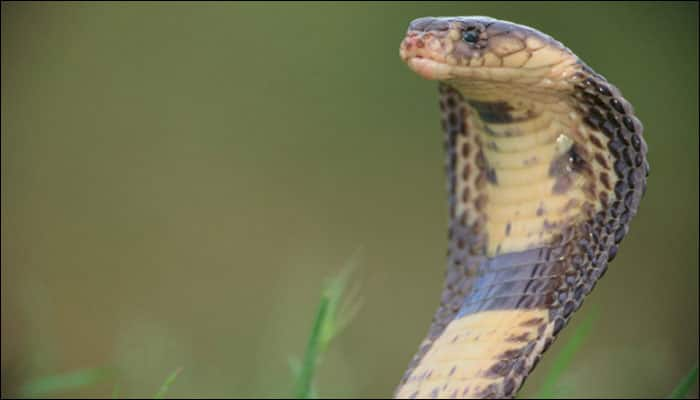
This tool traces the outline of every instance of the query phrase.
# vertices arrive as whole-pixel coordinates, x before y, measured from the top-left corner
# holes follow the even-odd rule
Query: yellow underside
[[[570,188],[564,193],[558,194],[552,193],[557,177],[550,176],[549,172],[552,161],[569,151],[575,140],[569,133],[576,124],[565,115],[564,110],[549,109],[541,111],[538,117],[518,124],[489,125],[490,131],[496,134],[486,134],[484,125],[479,119],[473,118],[469,120],[471,136],[458,136],[457,143],[458,153],[465,142],[473,148],[478,148],[477,140],[481,143],[485,158],[490,166],[495,170],[497,182],[479,186],[477,174],[473,172],[467,180],[457,179],[457,191],[458,199],[465,187],[472,196],[468,202],[458,202],[457,215],[466,210],[470,217],[467,222],[471,223],[480,215],[484,215],[488,240],[487,255],[491,256],[539,247],[549,243],[556,231],[548,227],[568,222],[580,212],[580,207],[571,207],[571,203],[581,205],[585,200],[583,188],[585,177],[574,175]],[[458,161],[458,171],[462,171],[466,164],[476,165],[476,150],[466,158],[461,157]],[[478,211],[474,200],[479,195],[486,196],[485,209]],[[505,136],[506,130],[511,136]]]
[[[414,371],[410,380],[402,386],[397,394],[398,398],[414,397],[419,398],[435,397],[440,398],[448,398],[456,395],[457,398],[471,398],[478,397],[480,392],[493,383],[502,383],[505,378],[499,377],[493,378],[486,372],[499,360],[498,356],[509,350],[518,350],[528,343],[512,340],[517,337],[531,341],[537,337],[540,324],[530,325],[523,323],[540,318],[545,323],[549,322],[547,310],[495,310],[470,315],[453,320],[425,356],[420,364]]]

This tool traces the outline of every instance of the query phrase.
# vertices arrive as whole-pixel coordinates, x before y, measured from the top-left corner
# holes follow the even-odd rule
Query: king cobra
[[[445,135],[447,182],[449,203],[448,262],[440,303],[428,332],[395,391],[396,398],[452,397],[491,398],[513,397],[542,356],[613,260],[645,191],[649,167],[642,125],[620,91],[554,38],[529,27],[485,17],[425,18],[413,20],[400,46],[400,56],[410,69],[425,79],[438,81],[442,128]]]

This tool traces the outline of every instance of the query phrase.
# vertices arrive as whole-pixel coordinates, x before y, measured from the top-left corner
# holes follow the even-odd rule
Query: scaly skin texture
[[[605,271],[616,254],[644,192],[649,169],[641,124],[620,92],[556,40],[531,28],[485,17],[427,18],[413,20],[399,50],[402,60],[422,78],[439,81],[440,105],[446,150],[450,222],[447,273],[440,303],[427,335],[396,390],[395,397],[469,397],[474,398],[513,397],[540,358]]]

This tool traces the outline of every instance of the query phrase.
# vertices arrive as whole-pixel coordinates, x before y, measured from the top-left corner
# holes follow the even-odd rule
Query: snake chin
[[[448,65],[427,58],[419,57],[411,57],[406,61],[408,66],[416,73],[425,79],[432,80],[447,80],[453,77],[451,72],[452,68]]]

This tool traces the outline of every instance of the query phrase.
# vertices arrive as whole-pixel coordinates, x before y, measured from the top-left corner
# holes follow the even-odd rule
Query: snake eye
[[[468,30],[463,33],[463,40],[468,43],[472,43],[472,44],[477,42],[479,38],[479,35],[477,31],[473,30]]]

